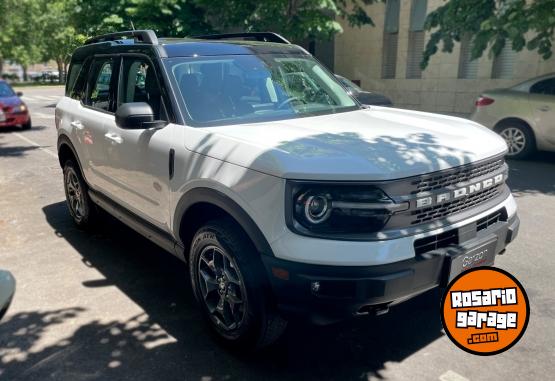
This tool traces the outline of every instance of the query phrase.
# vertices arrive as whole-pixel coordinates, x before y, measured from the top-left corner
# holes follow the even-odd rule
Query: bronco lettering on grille
[[[416,208],[422,208],[436,205],[453,200],[459,199],[461,198],[489,188],[503,182],[504,178],[504,174],[499,174],[495,176],[451,191],[438,194],[433,196],[424,197],[416,199]]]

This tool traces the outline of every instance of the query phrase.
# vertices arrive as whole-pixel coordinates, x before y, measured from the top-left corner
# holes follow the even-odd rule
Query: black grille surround
[[[410,194],[415,194],[435,191],[449,186],[467,182],[473,179],[498,171],[504,164],[504,158],[500,158],[476,165],[465,166],[456,168],[453,170],[444,171],[433,174],[423,176],[419,179],[412,182],[415,188]]]
[[[412,211],[411,214],[415,216],[411,224],[414,225],[439,219],[444,218],[448,216],[471,208],[499,195],[502,190],[502,185],[498,185],[493,187],[458,200],[419,210]]]
[[[408,204],[408,209],[393,214],[386,225],[385,229],[400,229],[412,227],[426,229],[427,225],[431,228],[456,222],[484,211],[506,198],[510,192],[505,184],[508,174],[508,168],[502,155],[477,162],[449,169],[395,181],[385,185],[384,192],[396,202]],[[424,198],[431,198],[432,204],[421,206],[417,203]],[[462,188],[466,188],[466,195],[455,197],[455,192],[460,191]],[[490,183],[484,187],[484,181],[490,181],[496,178],[501,178],[501,181]],[[448,195],[449,198],[443,201],[438,200],[438,195]]]

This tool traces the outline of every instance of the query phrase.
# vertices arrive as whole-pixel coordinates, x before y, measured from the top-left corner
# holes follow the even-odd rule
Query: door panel
[[[164,230],[169,230],[169,152],[176,136],[176,131],[181,126],[170,124],[161,129],[122,129],[115,125],[115,118],[110,121],[104,136],[107,152],[108,166],[106,170],[114,188],[112,198],[136,214]],[[160,88],[153,64],[146,57],[135,57],[125,56],[121,65],[122,69],[119,79],[118,96],[118,105],[131,102],[147,102],[153,110],[156,119],[166,119],[162,104]]]
[[[533,112],[536,138],[540,147],[545,146],[551,146],[555,144],[555,78],[546,78],[548,79],[543,79],[531,86],[529,100]]]

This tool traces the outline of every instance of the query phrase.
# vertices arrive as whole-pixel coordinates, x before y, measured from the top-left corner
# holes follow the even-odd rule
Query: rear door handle
[[[120,135],[113,133],[107,133],[104,135],[106,139],[114,143],[120,144],[124,141],[123,140]]]
[[[83,130],[84,128],[84,126],[81,121],[76,120],[71,122],[70,125],[78,130]]]
[[[551,108],[549,107],[551,106],[545,105],[538,108],[539,111],[547,112],[545,111],[550,111]]]

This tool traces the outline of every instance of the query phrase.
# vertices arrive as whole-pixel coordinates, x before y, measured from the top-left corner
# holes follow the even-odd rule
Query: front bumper
[[[505,248],[518,235],[519,223],[518,215],[514,214],[508,221],[500,221],[480,231],[476,231],[476,224],[470,226],[466,225],[456,229],[459,236],[465,237],[459,244],[423,253],[409,259],[383,265],[365,266],[332,266],[300,263],[263,255],[263,261],[269,275],[271,285],[280,311],[285,317],[307,319],[316,324],[330,324],[354,316],[375,312],[386,311],[389,306],[403,301],[435,287],[446,284],[453,274],[449,274],[451,259],[462,255],[472,248],[479,247],[485,243],[495,241],[494,247],[495,255],[504,252]],[[473,227],[475,232],[469,236],[469,232]],[[480,265],[491,265],[494,263],[480,263]],[[314,282],[319,283],[317,291]]]
[[[5,112],[4,117],[0,118],[0,127],[10,127],[18,125],[23,125],[29,122],[30,117],[28,112],[21,112],[19,113],[6,113]]]

